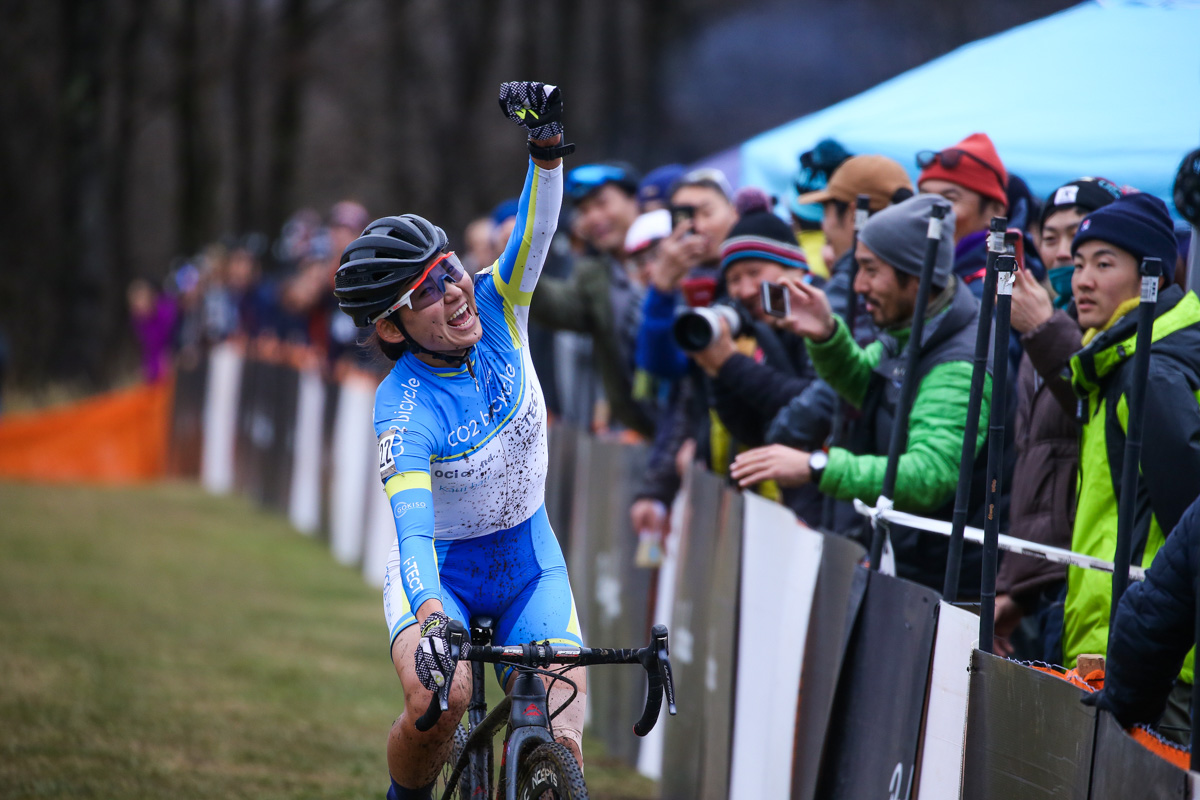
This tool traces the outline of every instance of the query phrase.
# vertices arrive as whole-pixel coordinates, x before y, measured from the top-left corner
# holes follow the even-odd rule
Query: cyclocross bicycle
[[[473,616],[469,644],[462,623],[452,620],[447,633],[455,669],[459,661],[471,661],[472,692],[468,712],[469,727],[457,726],[453,748],[441,773],[435,793],[444,799],[487,800],[493,797],[493,738],[503,725],[507,728],[495,797],[499,800],[558,798],[565,800],[586,800],[587,793],[581,770],[571,752],[553,738],[551,720],[574,699],[578,687],[560,671],[547,669],[554,664],[566,668],[605,664],[640,664],[648,674],[647,700],[642,716],[632,729],[639,736],[645,736],[657,723],[665,690],[669,713],[674,716],[676,709],[665,625],[654,625],[649,646],[637,649],[595,649],[538,643],[499,647],[491,645],[495,625],[492,617]],[[485,696],[484,664],[510,664],[518,673],[511,692],[488,714]],[[429,708],[415,724],[419,731],[429,731],[449,706],[449,692],[453,681],[447,681],[432,698]],[[543,675],[566,683],[574,691],[564,705],[549,714]]]

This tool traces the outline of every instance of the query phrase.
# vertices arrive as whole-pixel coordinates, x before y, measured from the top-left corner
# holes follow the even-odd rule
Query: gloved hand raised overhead
[[[544,140],[563,133],[562,118],[562,101],[560,89],[556,86],[537,82],[515,81],[502,83],[500,89],[498,101],[502,110],[509,119],[528,130],[530,139],[537,140]]]

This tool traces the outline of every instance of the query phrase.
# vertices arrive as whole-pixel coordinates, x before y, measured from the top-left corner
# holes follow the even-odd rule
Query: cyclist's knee
[[[470,698],[469,669],[467,665],[460,665],[450,692],[448,711],[444,711],[437,727],[442,727],[442,723],[452,719],[456,724],[466,711]],[[402,675],[401,680],[405,698],[405,714],[407,719],[414,721],[427,711],[434,694],[424,687],[417,678],[414,669],[411,675]],[[464,672],[469,674],[464,678]]]
[[[554,737],[570,749],[582,768],[582,734],[586,705],[586,695],[585,686],[581,684],[579,693],[552,721]],[[572,691],[570,687],[556,682],[549,690],[547,700],[549,709],[553,714],[570,698]]]

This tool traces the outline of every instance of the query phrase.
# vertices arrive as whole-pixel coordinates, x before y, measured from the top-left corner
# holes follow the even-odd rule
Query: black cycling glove
[[[558,87],[538,82],[517,81],[501,83],[498,101],[502,110],[509,119],[528,130],[530,139],[539,140],[548,139],[563,132],[561,91]]]
[[[415,662],[418,679],[425,688],[432,692],[437,692],[440,687],[452,680],[455,663],[452,659],[447,635],[450,619],[444,612],[434,611],[420,625],[421,637],[415,655]]]

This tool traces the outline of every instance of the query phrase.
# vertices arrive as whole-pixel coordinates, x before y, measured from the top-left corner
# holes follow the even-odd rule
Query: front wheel
[[[585,800],[588,796],[581,769],[571,752],[562,744],[555,742],[540,745],[531,751],[524,759],[518,771],[516,797],[520,800]]]
[[[456,729],[452,748],[435,782],[432,795],[435,799],[442,798],[452,798],[456,800],[477,800],[488,793],[486,767],[480,767],[474,763],[475,758],[460,775],[451,793],[446,794],[449,780],[465,748],[468,735],[466,729],[460,724]]]

